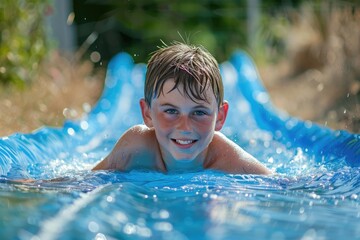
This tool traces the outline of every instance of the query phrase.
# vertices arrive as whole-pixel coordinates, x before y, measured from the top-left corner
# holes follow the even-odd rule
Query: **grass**
[[[324,15],[317,14],[304,6],[303,12],[294,13],[292,24],[285,30],[285,50],[286,54],[282,61],[274,65],[268,65],[261,68],[262,76],[276,106],[295,116],[302,119],[314,121],[320,124],[326,125],[334,129],[344,129],[356,133],[360,133],[360,108],[359,104],[360,98],[360,10],[346,7],[335,9]]]
[[[103,71],[94,72],[93,66],[89,61],[77,62],[72,61],[56,52],[53,52],[47,62],[43,64],[39,78],[24,90],[20,90],[11,86],[3,87],[0,91],[0,136],[6,136],[16,132],[28,133],[44,125],[55,126],[62,126],[65,119],[71,119],[78,118],[90,110],[92,105],[96,102],[102,91],[104,75]]]

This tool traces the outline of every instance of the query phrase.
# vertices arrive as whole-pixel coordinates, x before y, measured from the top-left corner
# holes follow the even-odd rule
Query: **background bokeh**
[[[117,52],[125,51],[132,55],[135,62],[146,62],[153,51],[164,42],[183,41],[204,46],[221,62],[226,61],[236,49],[244,49],[254,58],[262,78],[276,106],[292,115],[334,128],[360,132],[360,111],[359,107],[360,75],[360,2],[356,0],[343,1],[337,0],[265,0],[235,0],[219,1],[207,0],[195,1],[135,0],[131,1],[103,0],[2,0],[0,4],[0,135],[7,135],[19,131],[28,132],[43,125],[61,125],[66,118],[77,118],[88,111],[100,95],[108,62]]]

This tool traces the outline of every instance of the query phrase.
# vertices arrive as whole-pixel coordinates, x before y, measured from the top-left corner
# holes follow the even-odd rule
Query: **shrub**
[[[0,3],[0,82],[7,85],[11,84],[23,87],[35,78],[39,69],[40,63],[46,55],[48,48],[48,44],[46,40],[45,21],[46,12],[50,9],[49,4],[49,0],[1,0]]]

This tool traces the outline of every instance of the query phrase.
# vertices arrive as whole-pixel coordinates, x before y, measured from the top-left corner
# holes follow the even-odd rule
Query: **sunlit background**
[[[338,129],[344,129],[358,133],[360,129],[360,110],[358,105],[360,86],[360,5],[358,1],[323,0],[309,1],[303,0],[263,1],[259,0],[199,1],[153,1],[47,0],[8,0],[0,2],[0,79],[1,83],[0,98],[0,135],[8,135],[15,132],[29,132],[43,125],[62,125],[65,118],[77,118],[89,111],[100,95],[108,61],[116,54],[122,51],[128,52],[136,62],[146,62],[150,54],[165,42],[180,41],[203,45],[221,62],[228,60],[236,49],[244,49],[254,58],[266,87],[269,91],[276,106],[292,115]]]

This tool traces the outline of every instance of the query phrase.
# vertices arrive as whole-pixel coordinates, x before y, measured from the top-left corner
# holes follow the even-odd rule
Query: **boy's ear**
[[[152,120],[150,112],[150,107],[147,103],[143,97],[140,101],[140,106],[143,119],[144,122],[146,126],[150,128],[153,127]]]
[[[215,127],[215,131],[220,131],[222,128],[225,122],[227,115],[229,107],[229,105],[227,101],[224,101],[220,107],[219,108],[218,114]]]

